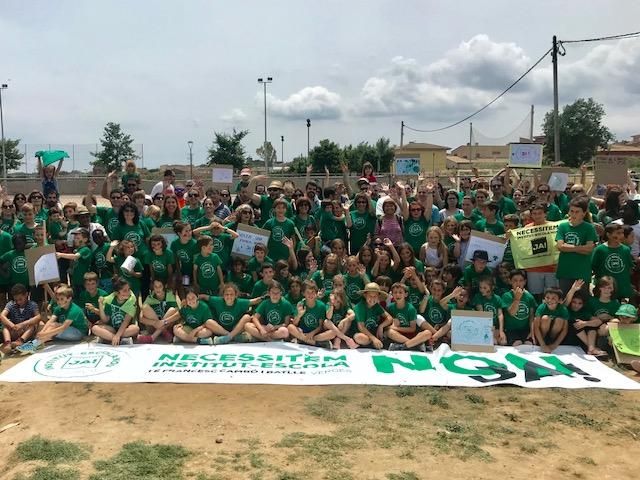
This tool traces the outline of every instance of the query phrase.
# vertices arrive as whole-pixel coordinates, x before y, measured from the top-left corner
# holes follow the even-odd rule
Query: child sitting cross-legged
[[[174,336],[173,343],[177,343],[181,341],[185,343],[196,343],[204,345],[213,345],[211,337],[213,333],[211,329],[207,327],[207,323],[212,321],[212,316],[211,311],[204,300],[200,300],[195,289],[189,287],[185,289],[185,300],[179,312],[182,322],[174,325],[173,330]]]
[[[2,330],[3,340],[2,347],[0,351],[4,354],[8,353],[28,341],[33,337],[40,322],[40,313],[37,304],[29,299],[29,293],[26,287],[21,284],[16,284],[11,289],[11,296],[13,300],[8,302],[0,314],[0,320],[4,328]]]
[[[567,308],[561,303],[562,299],[562,291],[557,288],[546,288],[544,295],[544,300],[537,308],[534,319],[534,333],[537,341],[541,349],[544,353],[552,353],[561,343],[567,335],[569,314]]]
[[[393,318],[389,314],[380,304],[381,298],[386,299],[387,293],[383,291],[377,283],[372,282],[365,285],[364,289],[359,292],[362,296],[362,300],[353,308],[358,329],[358,333],[354,334],[354,339],[359,345],[366,346],[370,345],[379,350],[383,348],[383,342],[385,329],[393,323]]]
[[[303,284],[303,300],[298,303],[297,308],[297,312],[291,323],[287,326],[291,336],[300,341],[309,345],[316,345],[331,349],[331,344],[329,341],[335,337],[335,333],[331,330],[323,331],[324,321],[326,317],[326,305],[318,299],[318,288],[315,282],[311,280],[306,280]]]
[[[411,304],[407,302],[408,288],[405,284],[397,282],[392,285],[391,289],[393,301],[387,308],[389,314],[394,319],[386,334],[393,343],[389,346],[389,350],[396,350],[411,349],[417,347],[422,351],[426,351],[424,343],[431,338],[432,332],[428,330],[423,330],[418,332],[416,324],[417,315],[416,309]]]
[[[89,326],[82,309],[73,303],[73,292],[71,288],[66,285],[60,285],[55,292],[57,306],[53,307],[52,314],[34,340],[24,343],[15,349],[22,353],[33,353],[44,345],[45,342],[55,339],[69,341],[79,341],[87,334]]]
[[[283,289],[279,282],[274,280],[268,288],[268,298],[261,301],[254,314],[251,322],[247,322],[244,327],[245,331],[253,338],[262,341],[268,341],[283,340],[289,338],[289,333],[288,326],[292,317],[296,314],[295,309],[291,303],[283,298]]]
[[[91,330],[93,334],[98,337],[99,342],[109,343],[114,346],[121,345],[129,345],[133,344],[133,337],[137,336],[140,330],[135,321],[137,302],[136,296],[132,292],[129,283],[123,278],[116,276],[112,279],[113,293],[105,297],[99,297],[99,310],[100,322],[94,325]]]
[[[180,318],[178,300],[173,292],[165,287],[165,283],[162,279],[156,278],[152,282],[150,295],[145,299],[140,316],[140,323],[146,326],[149,333],[145,335],[139,335],[136,342],[145,344],[152,343],[161,335],[168,342],[173,342],[173,326]]]

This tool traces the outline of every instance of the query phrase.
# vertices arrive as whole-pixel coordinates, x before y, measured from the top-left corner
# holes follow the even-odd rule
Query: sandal
[[[601,357],[607,357],[608,355],[608,353],[602,350],[598,349],[594,349],[589,353],[587,353],[596,357],[596,358]]]

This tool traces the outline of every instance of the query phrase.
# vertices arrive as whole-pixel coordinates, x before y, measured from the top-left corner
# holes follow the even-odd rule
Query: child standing
[[[633,291],[631,283],[631,273],[634,263],[631,253],[631,249],[624,243],[624,231],[622,225],[610,223],[605,228],[605,242],[595,247],[593,251],[592,264],[593,271],[596,281],[605,276],[611,277],[615,280],[617,299],[629,298],[633,295]]]
[[[200,250],[200,254],[196,256],[193,262],[193,272],[194,288],[204,294],[211,295],[222,293],[222,287],[224,283],[224,279],[222,271],[222,263],[219,256],[212,251],[214,247],[212,237],[204,236],[199,239],[197,243]]]
[[[482,214],[484,218],[477,222],[477,227],[479,231],[486,232],[496,236],[504,235],[505,231],[505,226],[497,217],[499,209],[499,204],[494,201],[487,201],[482,206]]]
[[[507,345],[507,340],[504,329],[504,318],[502,308],[502,302],[500,297],[494,293],[495,284],[492,277],[482,278],[479,282],[479,292],[473,298],[471,302],[477,311],[490,312],[493,316],[494,338],[495,342],[501,345]]]
[[[91,270],[93,257],[91,249],[88,245],[90,242],[89,231],[84,228],[77,228],[73,233],[74,249],[74,253],[70,253],[56,252],[56,258],[61,259],[68,260],[73,262],[73,268],[71,276],[71,284],[74,290],[74,293],[77,297],[83,289],[84,279],[84,275]]]
[[[193,281],[192,277],[193,273],[193,260],[199,252],[197,243],[192,234],[192,228],[190,224],[185,222],[178,221],[174,223],[174,231],[179,237],[171,243],[170,247],[177,261],[177,271],[181,277],[181,281],[176,284],[186,286],[191,285]]]
[[[466,266],[463,272],[462,284],[469,289],[472,296],[478,292],[480,278],[489,277],[492,275],[491,269],[487,266],[488,260],[488,252],[484,250],[477,250],[473,252],[472,263],[471,265]]]
[[[569,314],[567,308],[561,303],[562,297],[562,290],[554,288],[547,288],[544,294],[544,302],[537,307],[534,319],[534,329],[535,337],[541,349],[545,353],[552,353],[561,343],[567,335]]]

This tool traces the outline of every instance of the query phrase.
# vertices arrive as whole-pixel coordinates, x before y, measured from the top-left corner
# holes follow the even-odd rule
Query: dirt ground
[[[29,476],[41,462],[20,462],[15,455],[17,445],[35,436],[81,443],[91,452],[88,459],[66,465],[78,472],[80,478],[108,478],[96,475],[94,460],[113,457],[125,444],[139,440],[156,444],[178,444],[190,450],[183,467],[169,476],[132,475],[128,478],[167,478],[172,480],[257,479],[293,480],[298,479],[375,479],[408,480],[445,477],[459,479],[526,478],[573,478],[626,479],[637,478],[640,461],[637,452],[640,445],[640,393],[599,390],[531,390],[515,387],[463,388],[344,386],[322,387],[146,384],[0,383],[0,427],[17,421],[21,424],[0,434],[0,478],[59,479],[55,476]],[[15,358],[4,359],[0,372],[17,363]]]

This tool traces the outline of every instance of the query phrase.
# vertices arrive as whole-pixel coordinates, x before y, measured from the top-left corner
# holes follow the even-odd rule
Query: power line
[[[603,41],[624,39],[629,38],[635,38],[640,36],[640,31],[636,32],[632,32],[628,33],[609,36],[592,38],[576,40],[558,40],[558,43],[564,43],[568,44],[573,43],[582,43]]]
[[[432,133],[442,131],[456,126],[470,119],[485,110],[508,92],[539,64],[543,61],[552,50],[551,47],[526,71],[516,80],[497,96],[487,104],[473,113],[454,123],[441,128],[428,130],[419,129],[413,128],[405,124],[404,127],[410,130],[423,133]]]

